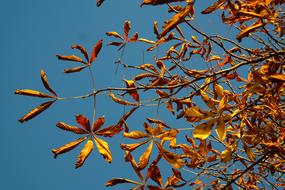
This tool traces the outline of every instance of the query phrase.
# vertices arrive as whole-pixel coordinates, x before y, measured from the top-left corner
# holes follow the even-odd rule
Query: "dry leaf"
[[[92,151],[94,147],[94,145],[92,139],[89,139],[84,146],[79,155],[76,162],[75,168],[77,168],[81,167],[84,163],[86,159],[90,154]]]
[[[94,132],[98,130],[99,128],[100,130],[100,127],[104,124],[105,120],[104,116],[100,117],[93,123],[92,130]]]
[[[133,131],[132,131],[128,133],[124,132],[123,136],[128,138],[135,139],[145,138],[149,136],[149,135],[143,132],[139,131],[135,131],[137,130]]]
[[[214,119],[212,119],[204,123],[200,124],[197,126],[195,128],[193,132],[193,137],[196,138],[203,140],[208,138],[208,137],[211,133],[212,128],[216,120]]]
[[[117,97],[111,92],[110,91],[109,95],[112,99],[114,102],[124,105],[131,106],[138,106],[138,103],[134,103],[123,100]]]
[[[81,143],[87,139],[87,137],[83,137],[81,138],[80,138],[75,141],[68,143],[63,146],[52,150],[53,154],[54,154],[54,158],[55,158],[60,154],[66,153],[67,152],[73,149]]]
[[[81,128],[75,127],[76,126],[71,126],[67,124],[62,122],[58,122],[56,125],[57,127],[63,130],[69,131],[77,134],[87,134],[88,132]]]
[[[151,141],[148,147],[144,153],[140,156],[138,165],[138,169],[141,170],[142,170],[146,167],[149,162],[150,157],[153,145],[153,142]]]
[[[41,73],[41,79],[43,84],[46,89],[57,97],[57,95],[55,91],[51,88],[48,82],[48,80],[46,74],[42,68]]]
[[[55,96],[53,96],[40,92],[35,90],[25,89],[19,89],[21,90],[17,90],[16,89],[15,94],[22,95],[31,96],[43,98],[55,98]]]
[[[98,41],[94,47],[91,55],[90,62],[89,61],[90,65],[93,61],[94,62],[98,55],[102,47],[103,41],[102,39]]]
[[[109,149],[108,143],[105,141],[99,138],[94,136],[94,139],[98,150],[101,155],[102,155],[104,159],[110,163],[112,162],[112,157],[111,153]]]
[[[225,123],[222,117],[221,116],[218,120],[217,125],[215,130],[217,134],[220,141],[223,141],[226,137],[226,128]]]
[[[227,0],[219,0],[217,1],[212,5],[207,8],[200,13],[204,14],[208,14],[214,11],[223,5]]]
[[[88,63],[89,61],[89,57],[87,51],[83,46],[79,45],[74,45],[70,47],[73,49],[78,49],[84,56]]]
[[[127,183],[135,184],[139,184],[141,183],[137,182],[127,179],[123,178],[115,178],[113,179],[112,179],[105,183],[105,186],[113,186],[118,184]]]
[[[78,67],[67,69],[64,70],[64,73],[70,73],[79,72],[85,68],[87,67],[85,66],[80,66],[82,67]]]
[[[64,56],[66,55],[56,55],[59,60],[70,61],[78,62],[83,63],[85,63],[80,57],[73,55]]]
[[[76,122],[83,127],[86,131],[90,132],[90,123],[88,119],[83,115],[82,114],[78,114],[74,117],[76,117]]]

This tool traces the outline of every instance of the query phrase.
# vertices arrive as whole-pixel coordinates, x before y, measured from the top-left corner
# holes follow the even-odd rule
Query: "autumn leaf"
[[[125,100],[123,100],[117,97],[111,92],[110,91],[109,95],[112,99],[114,102],[124,105],[131,106],[138,106],[138,103],[135,103],[129,102]]]
[[[212,128],[216,120],[214,119],[212,119],[204,123],[200,124],[194,128],[193,135],[194,138],[197,138],[203,140],[208,138],[208,137],[211,133]]]
[[[90,58],[89,64],[92,64],[90,63],[94,62],[98,55],[102,47],[103,41],[102,39],[98,41],[94,47]]]
[[[214,11],[223,5],[227,0],[219,0],[217,1],[212,5],[207,8],[200,13],[204,14],[208,14]]]
[[[285,74],[275,74],[268,77],[268,78],[276,81],[285,82]]]
[[[95,132],[96,135],[107,137],[112,137],[116,134],[120,133],[123,129],[121,126],[117,125],[113,125],[108,127],[107,127]]]
[[[78,114],[74,117],[76,117],[76,122],[84,128],[85,130],[90,132],[90,123],[88,119],[83,115],[79,114]]]
[[[70,73],[79,72],[85,68],[86,68],[86,66],[82,66],[80,67],[76,67],[68,69],[66,69],[65,68],[64,73]]]
[[[50,107],[55,101],[49,101],[47,102],[46,102],[37,107],[28,113],[19,120],[19,122],[23,123],[24,122],[29,120],[40,114],[42,112]]]
[[[106,32],[107,37],[108,36],[112,36],[116,38],[118,38],[122,40],[124,40],[124,39],[121,35],[116,32],[112,32],[114,31],[110,32]]]
[[[255,23],[252,25],[242,30],[236,37],[236,39],[240,42],[242,39],[243,38],[249,35],[249,33],[250,33],[259,28],[265,25],[265,24],[261,22],[262,23]]]
[[[134,139],[138,139],[148,137],[149,135],[143,132],[139,131],[135,131],[137,130],[133,131],[132,131],[128,133],[124,132],[123,136],[129,138]]]
[[[183,20],[183,19],[190,14],[192,15],[194,11],[193,10],[193,3],[189,3],[183,10],[173,16],[164,28],[162,32],[158,35],[158,38],[162,38],[163,37],[169,32],[173,29],[179,24],[184,21]]]
[[[184,0],[144,0],[142,4],[141,5],[141,6],[146,5],[159,5],[169,3],[175,2],[186,1]]]
[[[16,90],[15,93],[16,94],[20,95],[31,96],[43,98],[55,98],[55,96],[53,96],[40,92],[35,90],[25,89],[19,89],[21,90]]]
[[[93,124],[92,129],[93,132],[98,131],[96,130],[100,129],[100,127],[104,124],[105,120],[104,115],[103,117],[99,117]]]
[[[141,142],[130,144],[122,144],[120,145],[121,149],[132,152],[132,151],[145,144],[150,141],[148,140],[148,138],[147,140]]]
[[[150,157],[153,145],[153,142],[151,141],[148,147],[144,153],[140,156],[138,166],[139,169],[142,170],[146,167],[149,162]]]
[[[231,160],[232,150],[229,148],[225,149],[227,150],[222,151],[221,156],[221,161],[225,163]]]
[[[90,154],[92,151],[94,147],[94,145],[92,139],[89,139],[86,144],[85,144],[78,157],[76,162],[76,166],[74,167],[78,168],[81,167],[84,163],[86,159]]]
[[[127,91],[132,97],[135,101],[139,101],[139,95],[136,89],[131,89],[133,90],[127,90]],[[126,84],[127,88],[136,88],[135,85],[135,84],[133,80],[124,80],[125,84]]]
[[[57,97],[57,95],[55,91],[51,88],[48,82],[48,80],[45,72],[42,68],[41,73],[41,79],[43,84],[46,89]]]
[[[81,143],[87,139],[87,137],[83,137],[81,138],[80,138],[75,141],[68,143],[63,146],[52,150],[53,154],[54,154],[54,158],[55,158],[60,154],[66,153],[67,152],[73,149]]]
[[[89,62],[89,58],[87,50],[82,46],[80,45],[72,45],[71,47],[72,49],[76,49],[80,51],[84,56],[87,61],[88,62]]]
[[[73,126],[71,126],[62,122],[58,122],[56,125],[57,127],[63,130],[69,131],[77,134],[87,134],[87,130],[86,132],[84,129]]]
[[[125,183],[129,183],[139,185],[140,183],[138,182],[123,178],[116,178],[112,179],[105,183],[105,186],[113,186],[119,184]]]
[[[225,123],[222,117],[221,116],[218,120],[217,125],[215,130],[218,136],[219,140],[223,141],[226,137],[226,128]]]
[[[83,63],[85,63],[80,57],[73,55],[64,56],[66,55],[58,55],[60,54],[56,55],[59,60],[70,61],[78,62]]]
[[[110,163],[112,162],[112,157],[111,153],[109,149],[108,143],[105,141],[99,138],[94,136],[94,139],[98,150],[101,155],[102,155],[104,159]]]

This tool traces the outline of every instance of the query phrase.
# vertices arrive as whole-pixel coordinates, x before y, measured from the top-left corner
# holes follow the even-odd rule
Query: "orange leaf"
[[[132,97],[135,101],[139,101],[139,95],[136,89],[131,89],[133,90],[129,90],[127,91]],[[126,84],[127,88],[136,88],[133,80],[124,80],[124,81]]]
[[[223,5],[227,0],[219,0],[217,1],[212,5],[207,8],[200,13],[204,14],[208,14],[214,11]]]
[[[107,137],[112,137],[116,134],[120,133],[123,129],[121,126],[116,125],[114,126],[110,126],[108,127],[95,132],[96,135]]]
[[[79,45],[74,45],[70,47],[73,49],[78,49],[84,56],[88,63],[89,61],[89,57],[87,51],[83,46]]]
[[[183,7],[183,10],[178,13],[171,18],[171,19],[164,28],[164,29],[158,36],[158,38],[164,37],[164,36],[179,24],[182,22],[183,22],[183,20],[189,13],[193,14],[193,3],[189,3],[184,9]]]
[[[85,134],[88,132],[84,130],[84,129],[73,126],[71,126],[62,122],[58,122],[56,125],[57,127],[63,130],[69,131],[77,134]]]
[[[243,38],[249,35],[249,33],[250,33],[259,28],[265,25],[264,23],[254,23],[254,24],[242,30],[236,37],[236,39],[240,42],[242,38]]]
[[[281,82],[285,82],[285,75],[283,74],[275,74],[270,76],[267,78],[274,80],[280,81]]]
[[[86,159],[90,154],[94,148],[94,143],[93,145],[92,139],[89,139],[86,144],[85,144],[78,157],[76,162],[76,166],[74,167],[78,168],[81,167],[84,163]]]
[[[135,34],[127,41],[130,42],[136,42],[138,39],[138,33],[136,31]]]
[[[108,36],[112,36],[116,38],[121,38],[119,39],[124,40],[122,36],[116,32],[106,32],[107,37]]]
[[[126,41],[128,41],[128,37],[131,26],[129,25],[131,24],[130,21],[125,21],[124,26],[124,37]]]
[[[156,90],[156,92],[159,96],[161,98],[169,98],[170,97],[169,94],[168,94],[165,92],[161,90]]]
[[[138,103],[134,103],[123,100],[117,97],[111,92],[110,91],[109,95],[112,99],[114,102],[124,105],[131,106],[138,106]]]
[[[120,147],[124,150],[132,152],[132,151],[145,144],[150,141],[148,139],[142,142],[130,144],[121,144]]]
[[[22,123],[31,119],[38,115],[45,110],[51,106],[55,101],[49,101],[47,102],[46,102],[42,104],[28,113],[19,120],[19,122],[21,122]]]
[[[44,86],[47,90],[56,96],[57,96],[56,92],[51,88],[48,82],[48,80],[46,74],[42,68],[41,73],[41,79]]]
[[[103,41],[102,39],[98,41],[94,47],[91,55],[90,62],[89,61],[90,64],[97,58],[98,54],[100,51],[102,47]]]
[[[157,5],[169,3],[173,2],[186,1],[184,0],[144,0],[142,4],[141,5],[141,6],[146,5]]]
[[[31,96],[43,98],[54,98],[56,97],[40,92],[35,90],[25,89],[19,89],[21,90],[17,90],[16,89],[15,94],[22,95]]]
[[[59,60],[69,61],[73,61],[78,62],[85,63],[80,57],[73,55],[67,55],[69,56],[61,55],[56,55]]]
[[[98,150],[101,155],[102,155],[104,159],[110,163],[112,162],[112,157],[111,153],[109,149],[108,143],[105,141],[99,138],[94,136],[94,139]]]
[[[93,123],[92,130],[94,132],[98,130],[99,128],[100,130],[100,127],[104,124],[105,120],[104,116],[100,117]]]
[[[86,130],[90,132],[90,124],[89,120],[83,115],[80,114],[76,115],[76,120],[79,125],[80,125]]]
[[[55,158],[60,154],[66,153],[67,152],[73,149],[81,143],[87,139],[87,137],[83,137],[81,138],[80,138],[75,141],[68,143],[63,146],[52,150],[53,154],[54,154],[54,158]]]
[[[83,67],[78,67],[67,69],[64,70],[64,73],[70,73],[79,72],[85,68],[87,67],[85,66],[81,66]]]
[[[203,140],[208,138],[208,137],[211,133],[212,128],[216,120],[214,119],[212,119],[204,123],[200,124],[194,128],[193,135],[194,138],[197,138]]]

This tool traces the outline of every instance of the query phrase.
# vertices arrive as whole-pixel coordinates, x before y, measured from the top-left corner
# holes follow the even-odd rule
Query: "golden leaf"
[[[57,95],[55,91],[51,88],[48,82],[48,80],[46,74],[42,68],[41,73],[41,79],[43,84],[46,89],[57,97]]]
[[[144,0],[142,4],[141,5],[141,6],[146,5],[157,5],[169,3],[173,2],[186,1],[184,0]]]
[[[207,106],[213,110],[214,111],[216,111],[215,102],[214,100],[207,95],[205,91],[201,90],[200,89],[200,93],[203,100],[207,105]]]
[[[232,150],[231,148],[227,148],[226,150],[222,151],[221,156],[221,161],[223,162],[227,162],[231,160]]]
[[[108,143],[105,141],[99,138],[94,136],[94,139],[98,150],[101,155],[102,155],[104,159],[110,163],[112,162],[112,157],[111,153],[109,149]]]
[[[25,89],[19,89],[21,90],[17,90],[16,89],[15,94],[22,95],[31,96],[43,98],[55,98],[55,96],[53,96],[40,92],[35,90]]]
[[[112,137],[116,134],[120,133],[123,129],[122,127],[118,125],[113,125],[115,126],[111,126],[107,127],[95,132],[96,135],[107,137]]]
[[[261,22],[262,23],[255,23],[252,25],[242,30],[236,37],[236,39],[240,42],[242,38],[243,38],[249,35],[249,33],[250,33],[259,28],[265,25],[265,24]]]
[[[219,98],[223,98],[224,96],[224,90],[222,86],[216,83],[214,83],[214,91],[218,96]]]
[[[127,91],[132,97],[135,101],[139,101],[139,95],[136,89],[131,89],[133,90],[127,90]],[[136,88],[135,85],[135,84],[133,80],[124,80],[125,84],[126,84],[127,88]]]
[[[84,163],[86,159],[90,154],[92,151],[94,147],[94,145],[92,139],[89,139],[84,146],[79,155],[76,162],[76,166],[74,167],[78,168],[81,167]]]
[[[80,138],[75,141],[65,144],[65,145],[58,148],[52,150],[53,154],[54,154],[54,158],[55,158],[60,154],[66,153],[67,152],[73,149],[81,143],[87,139],[87,137],[84,137]]]
[[[69,131],[77,134],[85,134],[88,132],[84,130],[84,129],[73,126],[71,126],[62,122],[58,122],[56,125],[57,127],[63,130]]]
[[[226,106],[227,104],[227,97],[225,94],[219,103],[219,110],[221,110],[221,113]]]
[[[139,38],[138,41],[143,42],[150,44],[155,44],[155,41],[150,40],[143,38]]]
[[[226,137],[226,128],[225,123],[222,117],[221,116],[218,120],[217,125],[215,130],[218,136],[219,140],[223,141]]]
[[[38,115],[45,110],[51,106],[55,101],[49,101],[47,102],[46,102],[37,107],[28,113],[19,120],[19,122],[21,122],[22,123],[31,119]]]
[[[280,82],[285,82],[285,75],[283,74],[275,74],[268,77],[268,78],[273,80],[282,81]]]
[[[98,41],[94,47],[91,55],[90,62],[89,61],[90,65],[94,60],[95,62],[95,60],[97,57],[102,47],[103,41],[102,39]]]
[[[183,160],[180,157],[180,156],[165,149],[157,142],[155,140],[155,143],[159,151],[164,159],[172,165],[172,167],[177,168],[181,168],[184,164]]]
[[[217,61],[222,60],[222,58],[218,56],[215,55],[211,56],[208,60],[207,58],[206,62]]]
[[[149,162],[150,157],[153,145],[153,142],[151,141],[148,147],[144,153],[140,156],[138,165],[138,169],[141,170],[142,170],[146,167]]]
[[[208,7],[200,13],[204,14],[208,14],[214,11],[223,5],[227,0],[219,0],[217,1],[212,5]]]
[[[193,135],[194,138],[197,138],[203,140],[208,138],[208,137],[211,133],[212,128],[214,124],[216,121],[216,119],[212,119],[204,123],[200,124],[194,128]]]
[[[135,131],[137,130],[133,131],[132,131],[128,133],[124,132],[123,136],[129,138],[134,139],[138,139],[148,137],[149,135],[143,132],[139,131]]]
[[[199,107],[193,106],[194,107],[187,108],[184,112],[184,117],[187,118],[188,121],[192,122],[196,121],[194,122],[199,122],[201,120],[205,117],[204,113],[201,111]]]

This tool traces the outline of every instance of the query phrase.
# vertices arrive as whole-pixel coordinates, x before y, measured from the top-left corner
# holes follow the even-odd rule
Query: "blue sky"
[[[87,160],[82,168],[75,170],[74,166],[80,147],[54,160],[51,150],[77,138],[76,136],[57,129],[54,124],[60,120],[70,124],[75,124],[73,115],[81,113],[91,118],[92,112],[92,100],[80,100],[58,102],[49,109],[31,121],[21,124],[17,120],[31,109],[44,102],[40,99],[13,95],[15,90],[27,88],[44,91],[40,78],[40,69],[45,69],[51,86],[63,97],[81,95],[91,91],[90,79],[87,71],[68,75],[62,73],[64,69],[76,64],[58,61],[54,55],[59,54],[74,54],[70,47],[74,44],[82,44],[90,51],[95,43],[100,39],[104,39],[104,46],[93,66],[96,86],[98,88],[120,85],[123,78],[129,79],[132,74],[119,68],[119,74],[115,75],[115,67],[114,62],[120,55],[114,47],[107,47],[106,44],[112,40],[105,35],[105,31],[117,31],[121,33],[124,21],[129,19],[132,23],[131,35],[134,31],[139,31],[140,36],[153,39],[152,28],[153,20],[162,20],[169,17],[166,13],[166,6],[154,7],[147,6],[139,8],[140,0],[106,0],[101,8],[97,8],[95,0],[78,1],[74,0],[49,1],[39,0],[27,0],[23,1],[11,0],[3,0],[0,9],[0,17],[2,26],[0,31],[1,47],[1,73],[0,77],[1,85],[1,116],[2,126],[0,142],[1,146],[1,155],[0,160],[2,164],[0,175],[1,180],[0,189],[58,190],[63,189],[75,190],[82,188],[104,189],[103,183],[114,177],[134,177],[131,169],[123,160],[123,154],[118,147],[120,139],[107,139],[112,149],[114,158],[113,164],[109,166],[95,150]],[[107,125],[115,124],[125,110],[121,107],[115,106],[107,97],[99,97],[97,110],[98,116],[105,115]],[[126,48],[123,59],[131,63],[151,62],[153,57],[161,52],[155,50],[153,54],[145,54],[143,59],[142,52],[147,46],[141,45],[137,46],[132,44]],[[196,22],[201,23],[200,27],[208,31],[219,32],[223,30],[213,22],[217,17],[213,16],[211,19],[204,17],[199,18]],[[129,125],[142,125],[143,117],[137,114],[135,120],[130,120]],[[156,108],[141,113],[151,116],[155,115]],[[197,13],[201,9],[202,3],[197,4]],[[229,31],[224,31],[227,35]]]

